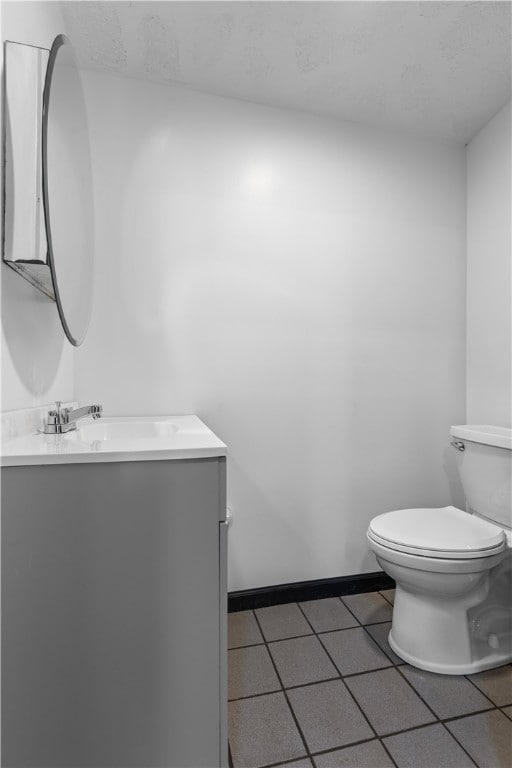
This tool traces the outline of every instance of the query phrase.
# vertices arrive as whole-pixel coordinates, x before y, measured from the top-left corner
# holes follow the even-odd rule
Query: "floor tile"
[[[322,632],[358,626],[358,622],[338,597],[307,601],[299,604],[301,608],[316,632]]]
[[[281,687],[265,644],[243,648],[228,650],[228,698],[233,699],[281,690]]]
[[[388,669],[348,678],[345,682],[363,709],[378,734],[382,735],[433,722],[435,718],[395,668]]]
[[[378,593],[380,594],[393,605],[394,603],[395,593],[395,589],[393,588],[394,589],[382,590]]]
[[[260,631],[252,610],[241,611],[228,614],[228,648],[232,648],[246,646],[265,642],[264,641]]]
[[[395,665],[400,665],[405,663],[391,648],[388,641],[388,637],[391,626],[391,622],[387,622],[371,625],[367,625],[366,629],[375,641],[392,661]]]
[[[509,768],[512,763],[512,723],[499,709],[447,722],[446,726],[464,748],[481,768]]]
[[[299,636],[312,634],[313,632],[296,603],[272,606],[256,609],[256,614],[265,638],[269,641],[289,638]]]
[[[267,695],[229,703],[229,738],[234,768],[254,768],[306,756],[306,751],[283,693],[275,693]]]
[[[370,592],[355,595],[345,596],[342,599],[351,612],[354,614],[361,624],[367,624],[391,621],[392,617],[392,606],[377,592]]]
[[[280,641],[269,644],[269,649],[277,668],[284,687],[303,685],[339,676],[337,671],[316,636],[309,636],[299,638]]]
[[[469,679],[473,681],[483,693],[487,696],[498,706],[504,706],[512,704],[512,667],[508,665],[473,675],[469,675]]]
[[[507,706],[509,707],[505,707],[501,710],[511,719],[512,719],[512,706]]]
[[[458,768],[474,768],[473,762],[455,740],[440,723],[384,738],[383,741],[399,768]]]
[[[442,719],[459,716],[486,709],[493,708],[494,704],[464,677],[460,676],[444,675],[432,673],[409,666],[403,666],[400,670],[432,710]]]
[[[359,628],[349,629],[319,635],[320,640],[327,650],[342,675],[346,675],[373,670],[393,664],[363,628]]]
[[[314,757],[314,761],[316,768],[394,768],[393,764],[391,760],[382,745],[378,740],[374,740],[365,743],[320,755]]]
[[[333,749],[354,742],[372,738],[374,734],[341,680],[335,680],[288,691],[288,696],[311,752]]]
[[[276,766],[276,768],[312,768],[313,764],[309,758],[308,758],[297,761],[290,762],[280,765],[282,766]]]

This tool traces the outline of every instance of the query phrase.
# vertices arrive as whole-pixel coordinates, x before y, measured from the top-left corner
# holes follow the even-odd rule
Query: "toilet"
[[[512,661],[512,509],[511,486],[512,464],[512,430],[501,426],[453,426],[450,431],[452,448],[456,451],[458,470],[466,497],[466,512],[455,507],[403,509],[382,514],[371,520],[367,534],[368,543],[382,569],[397,582],[389,644],[394,652],[408,663],[425,670],[445,674],[468,674],[500,666]]]

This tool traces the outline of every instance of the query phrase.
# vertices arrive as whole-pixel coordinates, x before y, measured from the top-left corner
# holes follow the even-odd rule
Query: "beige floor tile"
[[[388,601],[377,592],[364,593],[342,597],[343,602],[356,617],[361,624],[369,624],[373,623],[391,621],[393,608]]]
[[[255,768],[306,756],[306,751],[283,693],[275,693],[267,695],[229,703],[229,738],[234,768]]]
[[[346,675],[369,671],[392,665],[390,660],[362,627],[358,628],[350,629],[327,633],[319,636],[322,643],[330,655],[342,675]]]
[[[271,641],[312,634],[312,630],[297,604],[292,603],[283,605],[271,606],[259,609],[255,611],[257,617],[264,635],[267,641]]]
[[[228,650],[228,696],[229,700],[281,690],[280,684],[267,649],[265,645],[260,645],[243,648]]]
[[[480,768],[509,768],[512,764],[512,722],[499,710],[492,711],[447,722],[446,726],[458,741],[468,752]]]
[[[386,622],[366,626],[366,630],[391,660],[396,665],[401,665],[405,663],[391,648],[388,641],[388,637],[391,626],[391,622]]]
[[[384,738],[383,741],[399,768],[474,768],[473,762],[446,729],[441,724],[437,724]]]
[[[358,626],[358,622],[338,597],[334,597],[300,603],[301,608],[316,632],[322,632]]]
[[[334,680],[288,691],[289,699],[311,752],[333,749],[350,743],[372,738],[374,734],[341,680]]]
[[[303,685],[339,676],[337,671],[316,636],[309,636],[299,638],[280,641],[269,644],[269,650],[274,660],[284,687]]]
[[[512,704],[512,667],[509,665],[485,671],[468,677],[473,681],[484,694],[488,697],[498,706],[504,706]]]
[[[386,590],[381,590],[380,593],[385,599],[393,605],[394,603],[395,593],[395,589],[390,589]]]
[[[264,641],[252,610],[236,612],[228,614],[228,648],[241,647],[265,642]]]
[[[476,688],[469,680],[461,676],[443,675],[425,671],[409,666],[402,666],[400,671],[441,720],[467,714],[481,710],[493,708],[493,703]]]
[[[320,755],[314,757],[314,760],[316,768],[394,768],[392,761],[382,745],[378,740],[373,740],[365,743]]]
[[[395,668],[383,670],[347,678],[345,682],[362,708],[378,734],[383,735],[433,722],[435,718],[418,696],[405,681]]]

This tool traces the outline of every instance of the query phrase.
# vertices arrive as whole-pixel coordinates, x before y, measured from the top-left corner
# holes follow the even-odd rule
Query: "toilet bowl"
[[[445,674],[469,674],[512,662],[512,536],[510,498],[510,481],[512,436],[497,428],[473,427],[469,439],[458,440],[456,446],[460,454],[459,469],[468,501],[468,512],[454,507],[405,509],[382,514],[372,520],[367,533],[368,543],[382,569],[396,581],[396,590],[389,644],[402,659],[422,669]],[[452,435],[459,437],[461,431],[471,429],[453,427]],[[492,429],[497,429],[499,434],[493,438]],[[502,463],[492,461],[493,453]],[[470,505],[476,502],[479,508]],[[485,517],[482,508],[489,514]]]

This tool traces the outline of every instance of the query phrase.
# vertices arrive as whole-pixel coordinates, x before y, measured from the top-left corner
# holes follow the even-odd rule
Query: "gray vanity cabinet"
[[[226,697],[226,588],[225,457],[209,459],[81,463],[2,468],[2,673],[3,761],[5,768],[212,768],[227,765]]]

